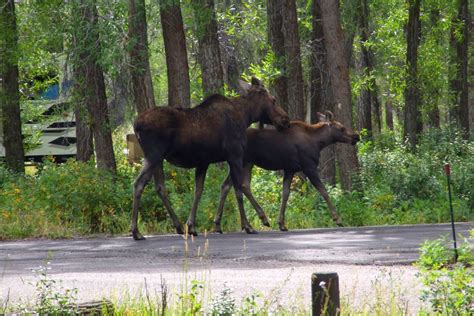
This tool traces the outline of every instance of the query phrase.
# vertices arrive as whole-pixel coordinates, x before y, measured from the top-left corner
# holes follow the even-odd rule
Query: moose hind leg
[[[167,195],[167,191],[165,185],[165,181],[162,161],[156,169],[154,176],[155,185],[155,189],[158,195],[161,199],[165,207],[166,208],[176,230],[177,234],[183,234],[184,232],[181,224],[170,203]]]
[[[271,226],[267,217],[265,213],[254,197],[251,191],[251,173],[253,165],[251,164],[247,164],[244,166],[243,175],[244,177],[242,186],[242,190],[245,195],[251,203],[254,208],[256,211],[263,225],[269,227]]]
[[[241,222],[242,229],[243,229],[249,234],[256,234],[257,232],[250,224],[247,219],[244,207],[242,189],[242,178],[243,169],[241,160],[233,160],[229,161],[230,171],[234,188],[235,193],[238,204],[240,214]]]
[[[335,206],[332,203],[326,190],[324,185],[319,178],[317,174],[318,173],[311,171],[313,172],[305,172],[306,176],[307,175],[311,182],[316,188],[320,193],[326,202],[328,206],[331,213],[333,219],[337,226],[341,227],[343,226],[342,221],[336,210]]]
[[[147,160],[145,160],[144,165],[134,183],[134,192],[133,207],[131,223],[131,229],[132,235],[135,240],[143,240],[146,238],[140,234],[137,225],[140,201],[142,193],[144,188],[151,178],[153,173],[154,165]]]
[[[287,227],[285,225],[285,212],[287,204],[288,198],[289,198],[291,182],[294,174],[291,172],[284,171],[283,187],[282,194],[282,199],[280,208],[278,224],[279,224],[279,229],[282,231],[288,231]]]
[[[215,227],[214,231],[222,234],[221,223],[221,221],[224,207],[225,201],[230,190],[232,186],[232,181],[230,171],[228,175],[222,184],[221,186],[219,204],[215,217],[214,221]]]
[[[197,167],[195,171],[195,186],[194,197],[190,215],[186,223],[188,227],[188,233],[191,235],[197,236],[196,225],[196,217],[198,205],[202,195],[204,184],[205,177],[208,167],[207,165],[203,167]]]

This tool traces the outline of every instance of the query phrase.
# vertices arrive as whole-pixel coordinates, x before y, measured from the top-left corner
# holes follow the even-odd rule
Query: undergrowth
[[[458,222],[473,220],[474,194],[474,143],[463,140],[458,132],[433,131],[423,135],[416,151],[412,152],[393,134],[388,133],[378,136],[375,141],[363,141],[358,146],[358,155],[361,167],[358,182],[361,188],[353,192],[344,192],[337,186],[328,188],[331,197],[346,226],[430,223],[449,222],[446,181],[443,171],[444,162],[451,162],[455,218]],[[115,134],[115,146],[118,169],[115,177],[105,171],[96,169],[94,162],[82,163],[71,160],[59,165],[47,160],[26,176],[13,174],[0,165],[0,239],[9,239],[31,237],[47,237],[54,238],[101,233],[110,234],[129,233],[133,194],[133,182],[140,169],[140,164],[129,164],[124,153],[124,132]],[[290,229],[334,226],[326,204],[308,181],[295,177],[286,213],[286,223]],[[277,228],[277,220],[280,202],[282,176],[278,173],[254,168],[252,180],[253,193],[271,220],[273,230]],[[192,203],[194,186],[194,171],[177,168],[165,163],[166,182],[171,203],[183,223],[186,219]],[[166,233],[174,231],[165,209],[150,183],[142,195],[139,227],[143,233]],[[211,165],[206,179],[204,192],[199,207],[197,222],[201,232],[212,230],[214,214],[218,205],[220,185],[227,173],[227,166]],[[240,230],[239,218],[234,195],[230,193],[226,203],[222,225],[225,231]],[[246,201],[247,214],[252,225],[259,229],[264,229],[251,205]]]

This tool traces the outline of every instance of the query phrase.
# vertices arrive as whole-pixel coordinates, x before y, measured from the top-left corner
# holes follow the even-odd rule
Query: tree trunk
[[[199,57],[198,59],[201,67],[202,77],[202,85],[204,97],[217,93],[222,93],[224,84],[222,66],[220,54],[219,43],[217,35],[217,31],[218,31],[213,0],[196,0],[192,2],[196,24],[196,32],[199,44]]]
[[[463,131],[464,138],[469,140],[469,109],[468,64],[469,59],[468,50],[469,28],[469,9],[467,0],[458,0],[458,13],[456,18],[454,19],[451,34],[451,45],[456,54],[454,61],[456,71],[455,76],[451,83],[451,87],[454,98],[456,110],[454,112],[458,125]],[[454,34],[460,33],[459,38]]]
[[[389,130],[393,130],[394,129],[393,116],[393,109],[392,102],[391,100],[387,100],[385,103],[385,119],[386,125]]]
[[[271,48],[277,60],[277,66],[280,70],[280,76],[274,79],[272,89],[273,93],[281,106],[288,112],[288,96],[287,81],[288,81],[285,64],[285,52],[284,39],[282,30],[283,26],[282,8],[283,4],[281,0],[267,0],[267,20],[268,22],[267,27],[268,36]]]
[[[422,125],[420,109],[421,105],[421,93],[417,78],[418,74],[417,71],[418,49],[421,34],[420,13],[420,0],[408,0],[409,6],[409,15],[406,34],[407,42],[407,56],[406,60],[407,68],[407,75],[405,93],[404,131],[404,135],[413,149],[417,143],[417,136],[422,130]]]
[[[344,37],[340,21],[340,13],[338,7],[337,2],[333,0],[320,0],[320,4],[324,37],[328,60],[328,70],[330,75],[331,87],[334,100],[337,104],[334,113],[337,120],[347,127],[352,127],[352,108],[347,55],[344,45]],[[355,146],[339,144],[336,147],[336,153],[339,165],[342,188],[346,190],[352,190],[352,174],[357,173],[358,165]]]
[[[187,56],[186,41],[180,5],[179,0],[160,0],[160,11],[164,42],[167,66],[168,88],[168,106],[190,108],[190,89],[189,70]]]
[[[370,33],[368,20],[369,20],[369,11],[367,0],[361,0],[358,4],[359,13],[358,18],[358,23],[361,41],[361,51],[360,60],[358,64],[358,67],[365,77],[370,78],[368,81],[368,85],[363,88],[359,99],[361,111],[362,119],[359,117],[359,128],[366,128],[371,136],[373,127],[372,120],[372,111],[374,114],[377,131],[380,132],[381,128],[380,107],[377,94],[377,85],[375,79],[371,76],[374,70],[374,57],[372,51],[368,45]]]
[[[144,0],[128,0],[129,14],[128,34],[131,48],[129,52],[130,58],[130,70],[132,81],[133,98],[138,114],[149,108],[156,106],[155,102],[148,55],[148,47],[147,28],[145,4]]]
[[[87,110],[89,115],[92,129],[95,148],[97,167],[107,169],[115,173],[116,167],[110,125],[108,116],[107,103],[103,73],[102,69],[99,63],[100,49],[100,43],[98,29],[98,15],[94,0],[83,3],[82,1],[79,3],[75,2],[78,7],[77,14],[81,20],[76,30],[75,39],[77,56],[74,61],[77,75],[76,80],[78,89],[77,94]]]
[[[18,81],[19,76],[18,63],[18,35],[15,10],[15,4],[13,0],[1,0],[0,3],[0,97],[0,110],[3,132],[3,144],[5,148],[5,154],[6,164],[8,168],[16,172],[24,173],[24,150],[21,130],[19,86]]]
[[[305,111],[306,105],[304,99],[303,78],[301,62],[300,45],[297,14],[295,0],[284,0],[282,8],[283,18],[283,26],[282,31],[284,39],[284,45],[288,78],[287,84],[288,106],[288,113],[291,119],[300,120],[305,120]]]
[[[317,122],[316,112],[332,111],[332,100],[329,76],[327,69],[327,57],[326,50],[324,46],[324,36],[321,21],[321,13],[318,1],[313,1],[312,8],[312,36],[311,40],[312,44],[311,64],[310,75],[310,97],[311,123]],[[336,177],[335,150],[334,146],[329,146],[322,150],[319,165],[319,173],[323,181],[335,186],[336,182]]]

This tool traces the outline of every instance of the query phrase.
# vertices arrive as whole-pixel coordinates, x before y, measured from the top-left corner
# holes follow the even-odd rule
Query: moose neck
[[[331,132],[331,128],[329,123],[325,122],[321,123],[319,123],[315,125],[313,125],[314,129],[313,129],[315,134],[314,141],[316,141],[319,148],[321,150],[326,147],[334,143],[335,143],[334,137],[333,136]]]
[[[260,120],[262,113],[260,106],[258,104],[254,104],[250,98],[246,96],[236,96],[233,100],[237,105],[237,111],[240,113],[243,120],[247,127],[251,125],[251,124]]]

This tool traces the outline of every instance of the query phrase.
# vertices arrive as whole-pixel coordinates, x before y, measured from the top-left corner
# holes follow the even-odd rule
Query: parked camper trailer
[[[32,103],[32,106],[40,108],[42,112],[41,117],[37,120],[31,121],[23,124],[23,132],[28,131],[40,132],[40,139],[39,144],[32,149],[25,152],[25,160],[38,162],[47,157],[52,157],[55,161],[60,162],[72,157],[76,157],[76,126],[72,106],[69,102],[59,99],[54,100],[42,100],[26,101]],[[0,125],[0,159],[5,156],[5,149],[3,145],[3,130]]]

